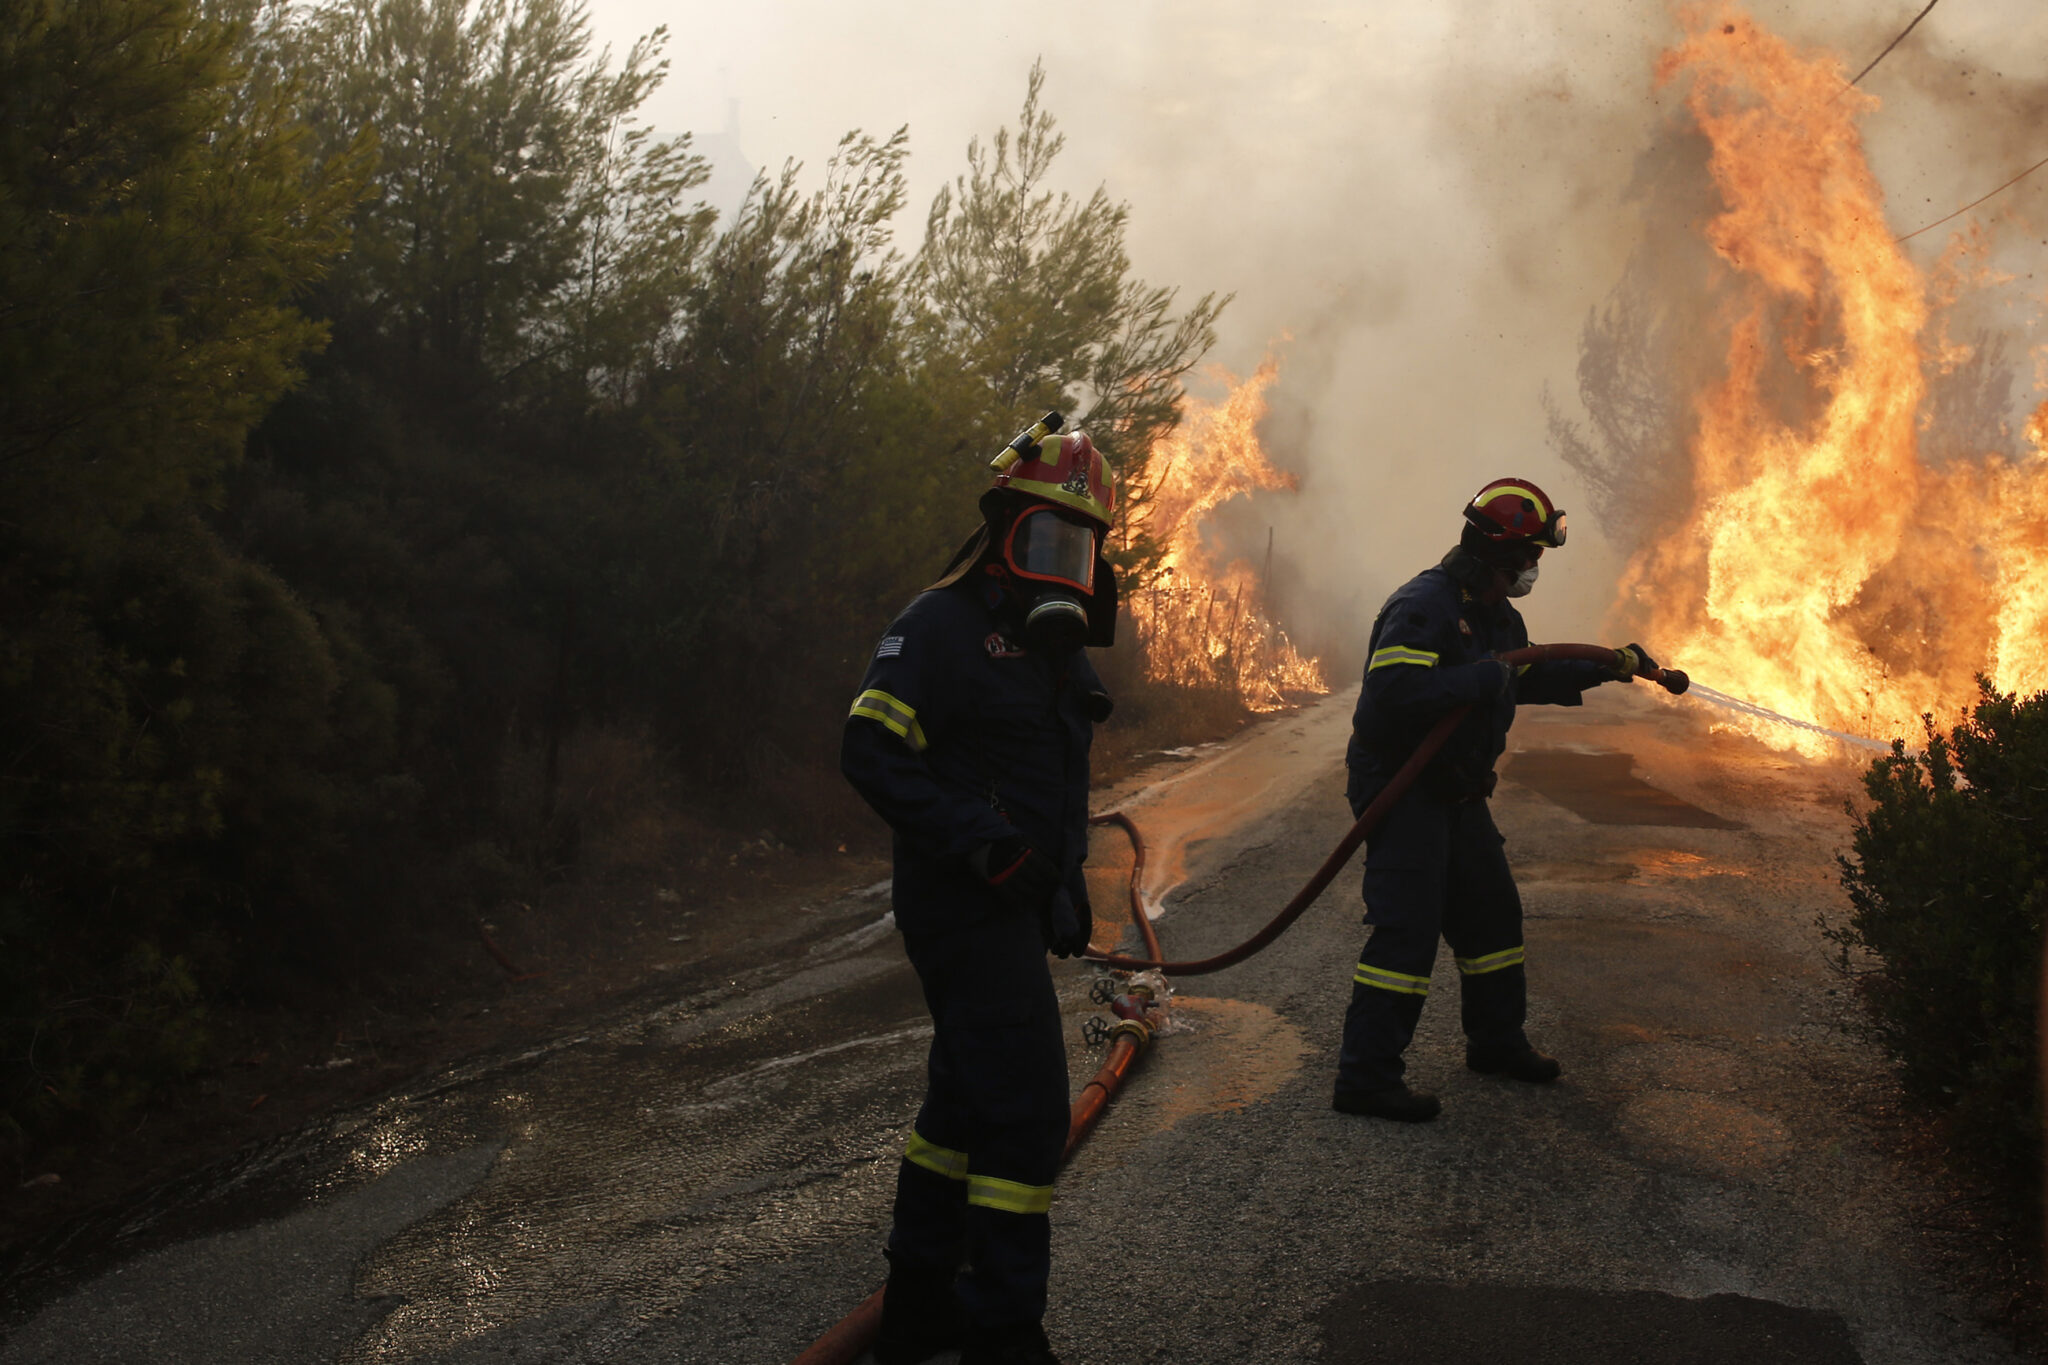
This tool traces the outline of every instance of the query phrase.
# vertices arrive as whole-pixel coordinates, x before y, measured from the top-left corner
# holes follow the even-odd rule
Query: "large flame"
[[[1857,125],[1879,102],[1851,87],[1833,55],[1799,52],[1730,5],[1688,9],[1686,38],[1659,60],[1659,83],[1687,79],[1686,107],[1711,145],[1710,172],[1725,209],[1704,226],[1710,244],[1735,273],[1725,377],[1694,399],[1691,508],[1676,531],[1635,556],[1624,583],[1624,608],[1689,671],[1718,688],[1788,716],[1871,737],[1916,736],[1923,712],[1950,717],[1973,697],[1972,674],[1982,671],[2005,691],[2048,687],[2048,403],[2028,429],[2035,449],[2017,462],[1989,450],[1932,467],[1920,453],[1929,367],[1953,367],[1958,352],[1938,320],[1943,300],[1894,239]],[[1820,747],[1820,737],[1774,728],[1763,735],[1781,746]]]
[[[1258,439],[1257,425],[1268,409],[1265,391],[1277,376],[1277,362],[1270,356],[1249,379],[1240,380],[1219,368],[1214,374],[1228,390],[1223,400],[1212,403],[1190,398],[1179,427],[1155,446],[1149,468],[1152,481],[1138,523],[1164,549],[1156,575],[1129,597],[1149,678],[1178,686],[1234,689],[1248,709],[1267,712],[1288,704],[1288,695],[1329,691],[1318,660],[1301,656],[1270,614],[1263,569],[1239,559],[1219,568],[1201,537],[1207,515],[1231,498],[1260,491],[1297,488],[1295,477],[1273,467]]]

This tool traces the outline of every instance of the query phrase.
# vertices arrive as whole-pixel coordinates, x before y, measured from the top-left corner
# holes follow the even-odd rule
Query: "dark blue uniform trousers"
[[[1066,1062],[1057,1001],[1038,924],[1028,915],[996,911],[935,935],[905,935],[907,948],[936,1027],[929,1054],[927,1092],[900,1170],[888,1249],[893,1264],[922,1273],[948,1275],[966,1264],[956,1289],[969,1321],[986,1328],[1038,1322],[1045,1311],[1049,1270],[1049,1202],[1070,1119]]]
[[[1353,996],[1346,1015],[1337,1084],[1340,1091],[1371,1092],[1400,1085],[1404,1070],[1402,1055],[1412,1039],[1426,996],[1440,936],[1449,943],[1461,969],[1461,1023],[1471,1045],[1525,1045],[1526,983],[1523,963],[1522,908],[1498,831],[1483,800],[1448,802],[1410,789],[1369,839],[1363,884],[1370,932],[1355,973]]]

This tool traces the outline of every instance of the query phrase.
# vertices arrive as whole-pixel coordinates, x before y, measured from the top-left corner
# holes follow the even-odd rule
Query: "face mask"
[[[1506,591],[1506,595],[1511,598],[1523,597],[1530,593],[1538,578],[1539,565],[1532,563],[1520,573]]]
[[[1096,549],[1095,531],[1059,517],[1049,508],[1033,508],[1017,518],[1005,540],[1003,557],[1024,602],[1026,645],[1043,653],[1064,654],[1082,647],[1088,635],[1088,619],[1081,598],[1092,592]]]
[[[1025,633],[1027,646],[1042,653],[1056,655],[1068,653],[1081,648],[1087,639],[1088,621],[1083,605],[1068,594],[1056,591],[1040,594],[1025,612]]]

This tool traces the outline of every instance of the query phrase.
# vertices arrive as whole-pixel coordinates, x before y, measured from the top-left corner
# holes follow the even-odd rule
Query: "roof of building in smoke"
[[[728,98],[724,125],[715,132],[692,133],[692,148],[710,163],[710,176],[698,191],[701,201],[718,211],[721,224],[729,224],[736,215],[757,175],[757,169],[747,157],[741,145],[738,98]]]

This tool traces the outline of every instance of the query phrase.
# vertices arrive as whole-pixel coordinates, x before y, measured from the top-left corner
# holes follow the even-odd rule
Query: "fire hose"
[[[1438,721],[1301,890],[1257,933],[1224,953],[1185,962],[1167,962],[1140,892],[1146,847],[1134,822],[1119,810],[1092,816],[1090,824],[1118,824],[1130,838],[1135,855],[1128,890],[1132,919],[1149,956],[1139,959],[1090,948],[1085,956],[1119,972],[1156,971],[1164,975],[1198,975],[1218,971],[1249,958],[1279,938],[1321,894],[1467,716],[1472,706],[1457,707]],[[1069,1130],[1061,1160],[1065,1162],[1091,1132],[1117,1090],[1153,1038],[1157,1002],[1150,987],[1136,985],[1110,1003],[1120,1020],[1109,1032],[1109,1048],[1101,1067],[1071,1106]],[[878,1289],[797,1357],[793,1365],[848,1365],[871,1345],[879,1328],[884,1292]],[[1575,660],[1612,665],[1617,651],[1595,645],[1551,644],[1504,652],[1494,657],[1514,668],[1546,661]],[[1640,668],[1635,676],[1659,683],[1676,696],[1687,689],[1690,679],[1677,669]]]

